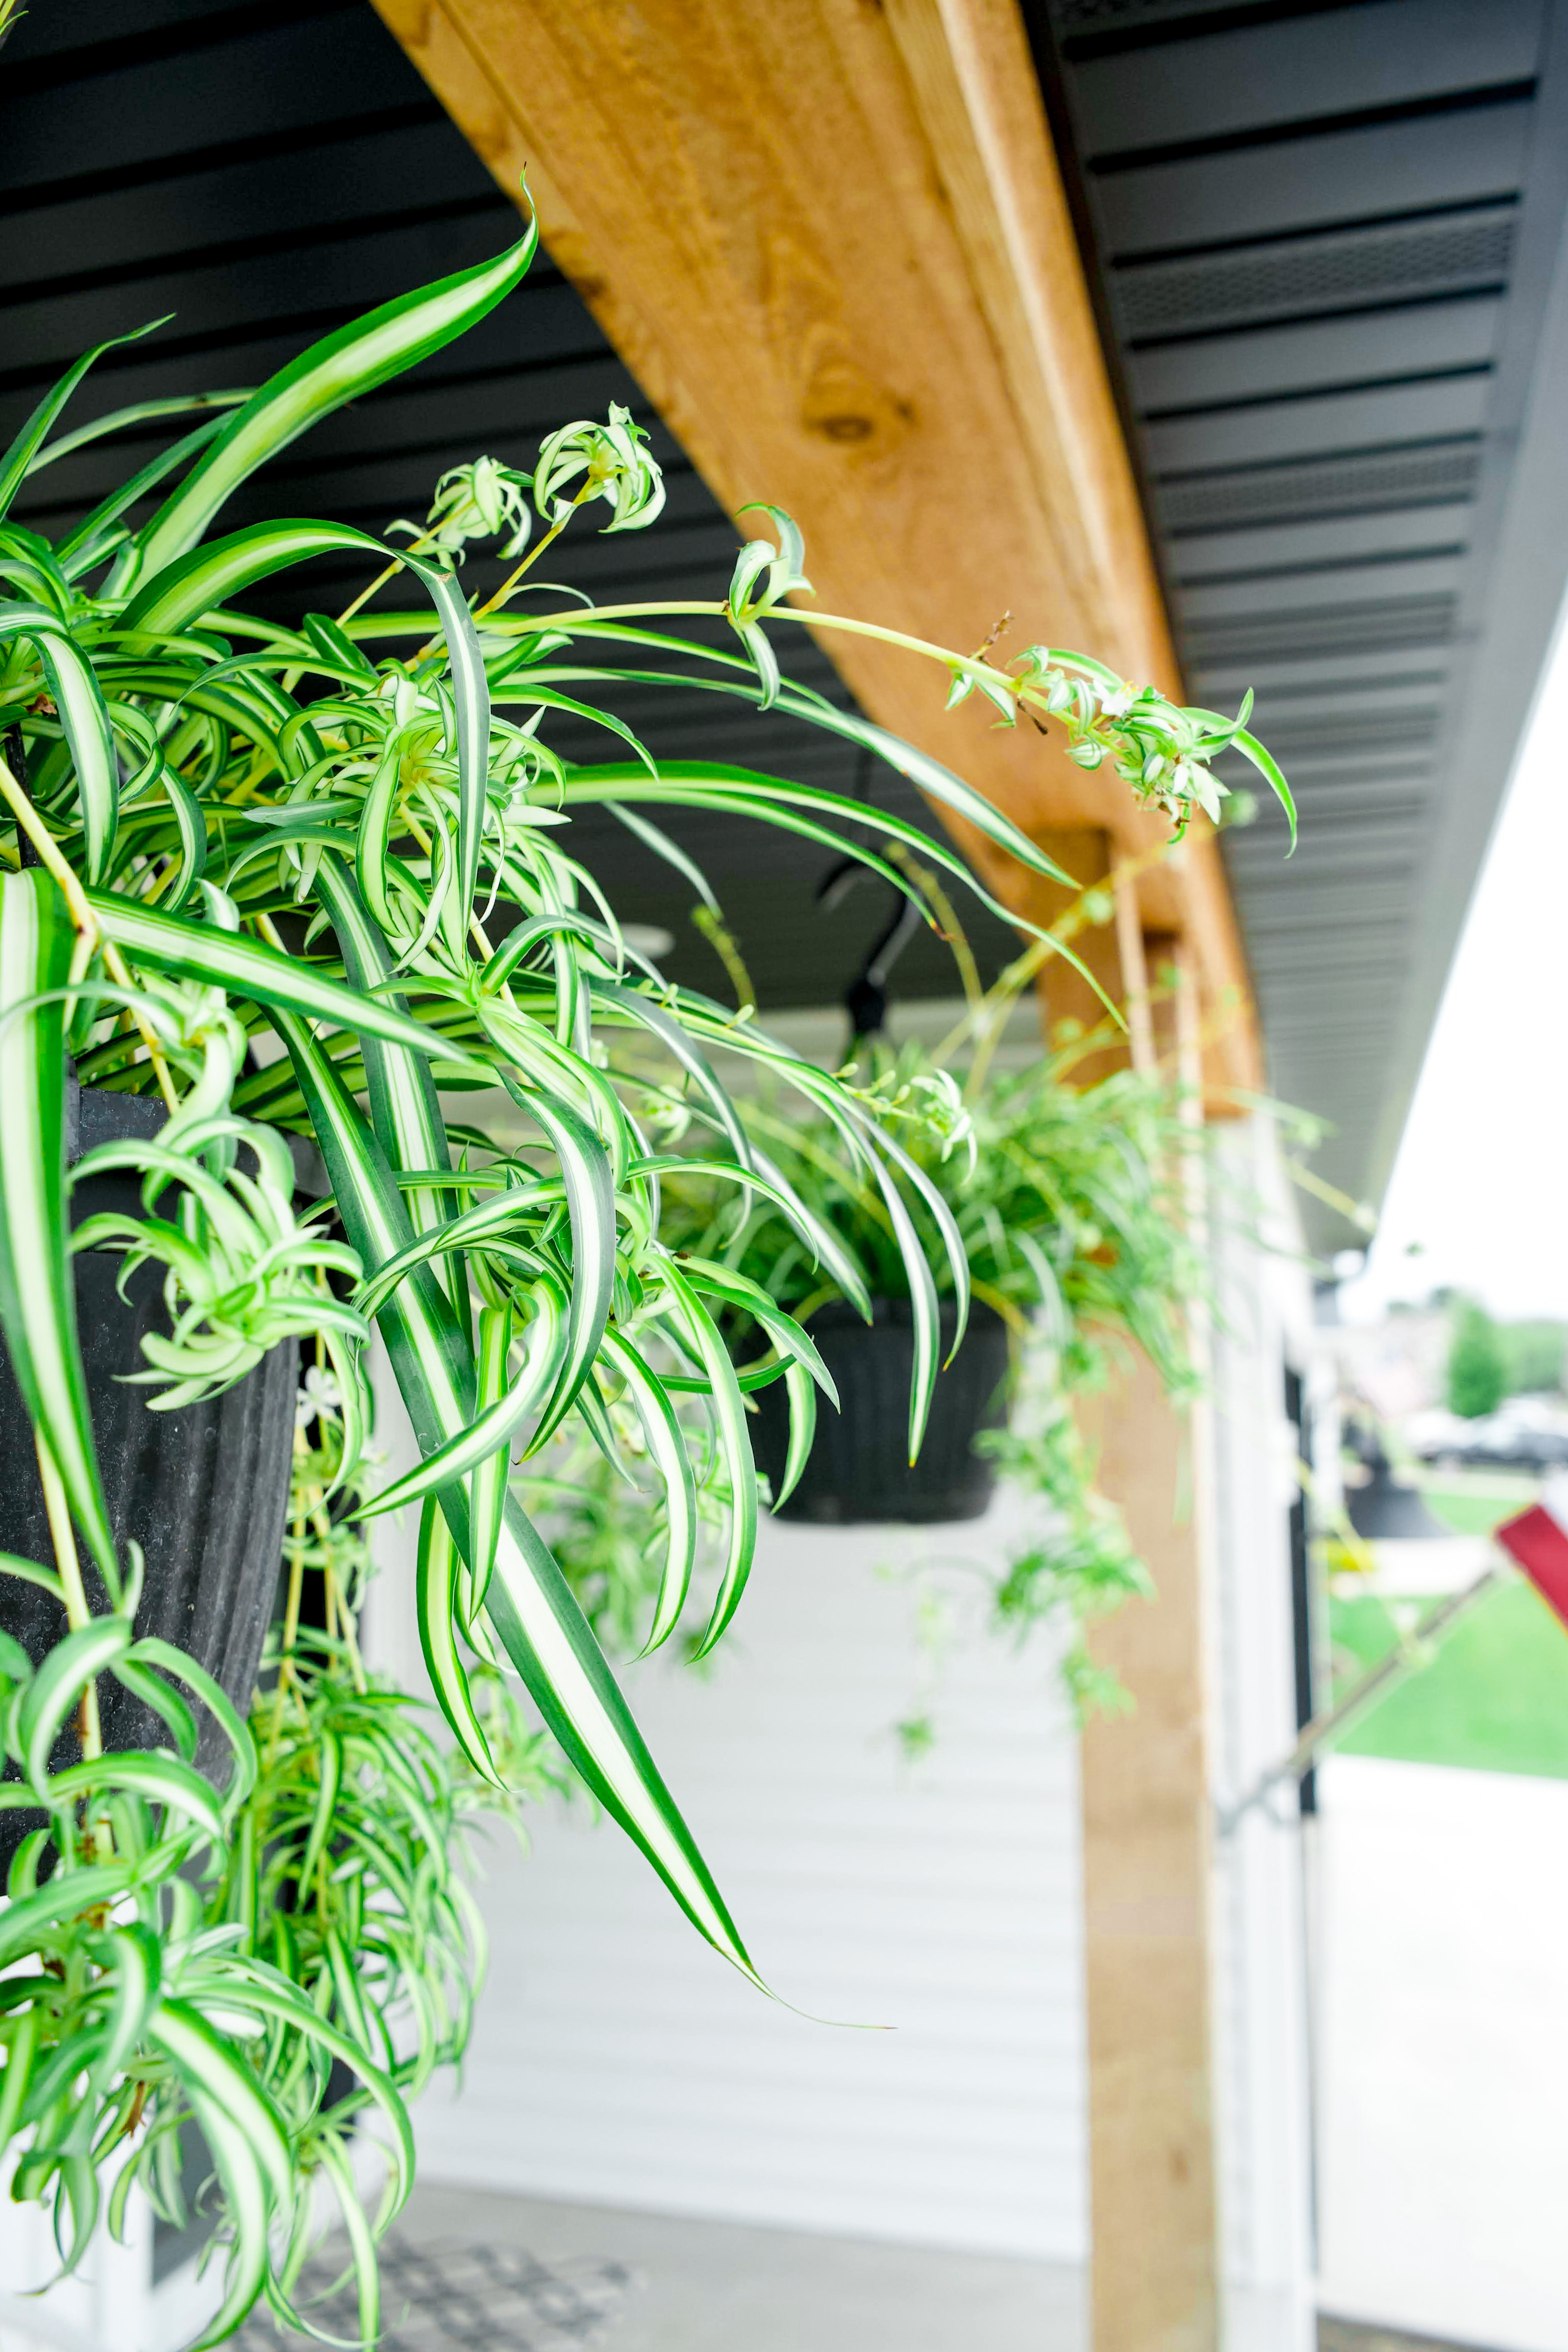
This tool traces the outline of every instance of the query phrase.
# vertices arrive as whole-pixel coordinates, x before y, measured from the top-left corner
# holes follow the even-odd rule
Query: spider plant
[[[962,1237],[973,1297],[1000,1316],[1011,1338],[1013,1407],[1005,1428],[980,1430],[974,1446],[1028,1503],[1037,1531],[998,1560],[976,1559],[995,1632],[1016,1640],[1047,1619],[1074,1628],[1062,1671],[1079,1706],[1105,1699],[1079,1637],[1083,1622],[1146,1586],[1116,1511],[1095,1492],[1093,1459],[1074,1422],[1073,1399],[1100,1385],[1129,1342],[1144,1349],[1173,1397],[1189,1396],[1197,1385],[1184,1339],[1186,1310],[1208,1290],[1203,1255],[1186,1231],[1183,1191],[1196,1138],[1173,1087],[1129,1071],[1079,1088],[1071,1071],[1094,1040],[1079,1040],[1025,1070],[992,1071],[971,1050],[975,1032],[992,1034],[1017,980],[1015,971],[970,1013],[942,1054],[862,1048],[875,1066],[842,1074],[865,1103],[876,1103],[947,1206]],[[519,1479],[598,1633],[620,1654],[635,1654],[644,1638],[665,1542],[664,1510],[628,1428],[616,1460],[577,1437]],[[832,1234],[868,1299],[907,1297],[907,1274],[885,1202],[834,1153],[825,1122],[790,1118],[767,1087],[738,1097],[746,1131]],[[853,1294],[805,1251],[772,1201],[760,1196],[742,1220],[708,1174],[689,1172],[666,1179],[660,1227],[666,1244],[684,1255],[711,1255],[809,1329],[818,1310]],[[727,1514],[726,1467],[711,1459],[698,1495],[709,1579]],[[760,1332],[738,1311],[727,1328],[737,1359],[757,1360]],[[905,1564],[919,1568],[925,1539],[904,1538]],[[933,1251],[939,1298],[948,1295],[948,1267]],[[879,1433],[903,1454],[905,1433]],[[627,1457],[645,1483],[629,1482]]]
[[[336,2190],[347,2225],[364,2338],[377,2333],[376,2221],[366,2220],[354,2195],[350,2141],[370,2110],[386,2120],[388,2210],[405,2193],[413,2149],[405,2105],[436,2068],[461,2058],[483,1969],[484,1931],[464,1876],[465,1843],[479,1819],[552,1781],[544,1741],[523,1727],[498,1675],[483,1675],[484,1717],[509,1767],[505,1791],[479,1779],[419,1720],[429,1709],[366,1675],[356,1636],[369,1549],[352,1513],[364,1493],[362,1473],[342,1474],[342,1431],[329,1381],[301,1390],[286,1553],[287,1602],[248,1725],[242,1724],[211,1680],[167,1644],[127,1640],[122,1618],[104,1615],[111,1671],[135,1675],[170,1725],[174,1751],[89,1758],[47,1781],[49,1816],[18,1854],[0,1928],[9,2047],[0,2124],[30,2141],[12,2180],[16,2198],[54,2194],[63,2269],[80,2259],[100,2215],[100,2175],[110,2175],[110,2220],[119,2227],[135,2183],[176,2227],[187,2224],[189,2132],[201,2134],[220,2194],[205,2255],[234,2254],[213,2336],[238,2323],[262,2284],[285,2316],[310,2243],[311,2200],[295,2191],[318,2173]],[[29,1806],[53,1727],[81,1700],[90,1663],[70,1639],[37,1670],[8,1637],[0,1637],[11,1759],[23,1771],[7,1801]],[[196,1723],[179,1682],[219,1714],[237,1762],[224,1799],[191,1769]],[[288,2185],[287,2235],[268,2277],[257,2199]]]
[[[1023,1070],[994,1072],[967,1096],[950,1069],[915,1047],[884,1055],[866,1083],[853,1066],[839,1079],[900,1138],[904,1157],[921,1171],[959,1231],[971,1296],[993,1307],[1020,1339],[1037,1315],[1059,1332],[1075,1377],[1090,1372],[1108,1331],[1127,1333],[1150,1353],[1173,1388],[1185,1381],[1180,1307],[1202,1282],[1201,1261],[1183,1225],[1179,1181],[1191,1144],[1173,1089],[1128,1070],[1080,1089],[1069,1082],[1077,1045]],[[880,1192],[835,1153],[826,1123],[793,1118],[772,1091],[742,1098],[740,1114],[757,1151],[765,1151],[834,1235],[874,1298],[904,1294],[909,1276],[897,1226]],[[667,1181],[662,1229],[668,1245],[687,1252],[711,1251],[801,1322],[840,1291],[772,1199],[760,1196],[740,1220],[704,1171]],[[932,1248],[932,1277],[940,1297],[953,1292],[952,1263]],[[912,1210],[926,1239],[931,1202],[922,1196]]]
[[[531,564],[581,516],[619,533],[652,524],[664,494],[643,436],[624,410],[551,434],[531,476],[481,458],[446,476],[404,545],[329,520],[287,518],[212,535],[232,494],[308,427],[450,342],[507,297],[535,252],[533,227],[500,257],[391,302],[317,343],[251,394],[143,404],[60,432],[57,420],[101,351],[73,364],[0,456],[0,1326],[34,1434],[55,1556],[5,1564],[58,1601],[69,1630],[41,1664],[5,1646],[14,1797],[48,1815],[17,1855],[0,1926],[0,2148],[21,2137],[20,2193],[55,2196],[67,2265],[86,2244],[98,2181],[166,2080],[195,2116],[223,2188],[230,2267],[214,2341],[265,2291],[285,2309],[306,2177],[319,2165],[342,2188],[358,2254],[370,2245],[311,2083],[336,2056],[389,2118],[394,2207],[406,2178],[406,2124],[387,2053],[339,1959],[375,1922],[352,1905],[315,1948],[262,1917],[271,1869],[308,1894],[324,1849],[299,1843],[282,1758],[177,1651],[136,1638],[141,1561],[116,1546],[95,1456],[74,1313],[63,1104],[68,1056],[84,1085],[161,1098],[167,1122],[137,1160],[144,1213],[74,1237],[164,1267],[168,1328],[150,1357],[159,1410],[214,1392],[277,1345],[309,1339],[335,1385],[341,1429],[312,1512],[419,1512],[418,1627],[440,1707],[468,1770],[500,1787],[508,1759],[476,1692],[514,1673],[575,1773],[636,1842],[703,1937],[755,1982],[752,1959],[558,1565],[509,1483],[509,1458],[574,1427],[610,1449],[631,1423],[663,1489],[667,1537],[649,1643],[666,1639],[682,1612],[696,1549],[698,1457],[721,1465],[729,1501],[721,1564],[700,1647],[716,1643],[742,1598],[758,1507],[743,1395],[718,1318],[752,1315],[771,1351],[747,1381],[784,1381],[802,1447],[827,1376],[807,1332],[749,1275],[660,1238],[661,1191],[673,1173],[729,1187],[741,1217],[760,1199],[854,1296],[859,1284],[836,1231],[749,1130],[712,1068],[717,1048],[796,1097],[846,1172],[883,1201],[917,1314],[916,1436],[939,1370],[938,1276],[967,1307],[965,1244],[944,1194],[879,1108],[636,954],[571,841],[576,810],[613,809],[653,854],[691,869],[650,810],[742,813],[887,872],[889,837],[959,886],[978,889],[956,856],[913,827],[826,792],[735,765],[651,758],[613,708],[618,689],[651,684],[723,694],[851,738],[1037,872],[1063,877],[1027,838],[944,765],[786,681],[773,643],[804,618],[800,536],[776,509],[710,603],[520,611]],[[879,631],[1015,719],[1059,726],[1082,765],[1107,761],[1180,826],[1220,793],[1206,762],[1234,744],[1285,789],[1244,725],[1133,691],[1089,658],[1034,648],[1008,668]],[[53,542],[4,520],[23,483],[74,447],[185,409],[188,428]],[[315,1668],[286,1656],[278,1686],[311,1690],[313,1754],[363,1781],[366,1805],[411,1804],[418,1772],[375,1774],[342,1620]],[[370,1412],[363,1350],[377,1327],[422,1457],[371,1498],[353,1488]],[[246,599],[321,556],[362,560],[365,585],[344,611],[279,622]],[[100,1675],[129,1685],[170,1730],[166,1750],[105,1754],[94,1699]],[[235,1762],[221,1792],[193,1769],[192,1696],[222,1721]],[[314,1137],[329,1189],[301,1208],[279,1155],[281,1133]],[[513,567],[482,604],[464,596],[456,560],[489,541]],[[549,744],[556,714],[597,726],[613,757],[571,766]],[[669,634],[681,614],[725,623],[730,650]],[[79,1760],[50,1774],[52,1743],[74,1724]],[[252,1891],[210,1919],[201,1885]],[[399,575],[417,609],[377,601]]]

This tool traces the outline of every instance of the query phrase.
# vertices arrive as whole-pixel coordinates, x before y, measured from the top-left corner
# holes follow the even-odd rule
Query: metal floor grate
[[[526,2252],[443,2238],[416,2243],[394,2231],[381,2246],[383,2326],[376,2352],[447,2352],[447,2347],[464,2347],[464,2352],[582,2352],[599,2344],[637,2275],[616,2262],[578,2257],[548,2266]],[[336,2240],[307,2263],[295,2301],[322,2337],[353,2343],[358,2333],[357,2304],[352,2283],[339,2283],[345,2256]],[[238,2352],[279,2352],[279,2345],[303,2348],[312,2338],[279,2330],[269,2318],[258,2314],[235,2339]]]

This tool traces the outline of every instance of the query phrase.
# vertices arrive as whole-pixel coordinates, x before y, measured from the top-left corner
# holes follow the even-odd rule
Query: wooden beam
[[[818,605],[971,650],[1010,612],[1008,645],[1070,645],[1173,692],[1180,685],[1152,562],[1016,0],[374,0],[379,11],[510,194],[526,165],[548,247],[726,508],[762,497],[790,510],[803,530]],[[977,704],[946,717],[942,671],[870,640],[832,636],[826,648],[867,711],[961,771],[1028,832],[1089,825],[1110,835],[1119,860],[1148,853],[1164,829],[1108,773],[1084,773],[1031,729],[996,730]],[[1255,1088],[1261,1080],[1243,955],[1215,841],[1197,836],[1137,881],[1142,922],[1192,941],[1206,1004],[1238,1007],[1210,1054],[1210,1083]],[[963,831],[958,837],[1000,897],[1031,920],[1041,900],[1029,877]]]
[[[1113,1671],[1133,1703],[1131,1714],[1094,1717],[1083,1731],[1080,1756],[1090,2135],[1092,2352],[1218,2352],[1222,2303],[1215,2139],[1208,1586],[1212,1510],[1207,1472],[1212,1449],[1206,1406],[1174,1407],[1147,1357],[1136,1350],[1108,1388],[1083,1401],[1079,1420],[1097,1457],[1100,1488],[1117,1504],[1155,1588],[1152,1601],[1132,1601],[1090,1631],[1095,1664]],[[1155,1050],[1180,1068],[1191,1117],[1200,1118],[1197,991],[1185,942],[1150,940],[1151,960],[1174,968],[1174,989],[1146,1008]],[[1195,1160],[1189,1183],[1188,1217],[1201,1233],[1205,1211]]]

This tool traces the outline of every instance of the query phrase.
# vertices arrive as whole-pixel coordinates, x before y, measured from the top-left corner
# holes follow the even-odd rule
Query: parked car
[[[1509,1399],[1492,1414],[1468,1420],[1436,1407],[1410,1416],[1403,1433],[1413,1453],[1425,1462],[1459,1466],[1545,1469],[1568,1465],[1568,1404],[1559,1398],[1531,1395]]]

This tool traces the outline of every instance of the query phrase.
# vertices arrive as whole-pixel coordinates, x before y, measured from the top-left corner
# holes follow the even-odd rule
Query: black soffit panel
[[[1302,845],[1288,867],[1274,814],[1225,840],[1279,1095],[1327,1116],[1338,1130],[1315,1164],[1354,1198],[1379,1198],[1563,590],[1568,534],[1563,227],[1568,158],[1568,10],[1560,0],[1037,0],[1030,24],[1192,692],[1223,708],[1253,687],[1257,726],[1289,771],[1301,805]],[[1354,1236],[1321,1211],[1310,1222],[1323,1246]]]
[[[99,363],[72,408],[76,421],[142,398],[252,383],[360,310],[498,251],[518,233],[518,215],[364,0],[37,0],[0,55],[0,195],[10,231],[0,244],[0,437],[80,349],[171,311],[158,334]],[[598,537],[585,520],[547,561],[547,574],[597,599],[722,597],[740,539],[573,291],[542,257],[519,292],[459,345],[324,424],[281,455],[229,509],[234,524],[264,513],[328,514],[380,532],[395,518],[422,516],[442,469],[484,453],[526,466],[544,431],[622,400],[652,432],[670,490],[665,515],[647,536]],[[814,895],[833,857],[804,839],[742,821],[662,819],[710,875],[767,1008],[836,1003],[885,919],[881,889],[867,887],[824,918]],[[615,705],[654,750],[737,761],[860,796],[935,831],[926,806],[904,782],[836,738],[715,697],[626,689]],[[672,975],[726,996],[724,971],[689,921],[694,891],[605,814],[575,818],[574,847],[609,891],[622,917],[673,934]],[[16,512],[51,530],[107,488],[118,462],[103,444],[46,472]],[[900,962],[900,993],[951,997],[959,988],[950,952],[922,933]],[[363,583],[363,569],[320,561],[273,604],[336,610]],[[795,632],[784,655],[790,673],[847,707],[847,693],[807,637]],[[965,920],[984,970],[994,973],[1017,948],[1016,934],[978,908]],[[551,738],[569,758],[617,758],[624,747],[599,732],[556,723]],[[483,589],[500,572],[470,561],[465,583]]]

